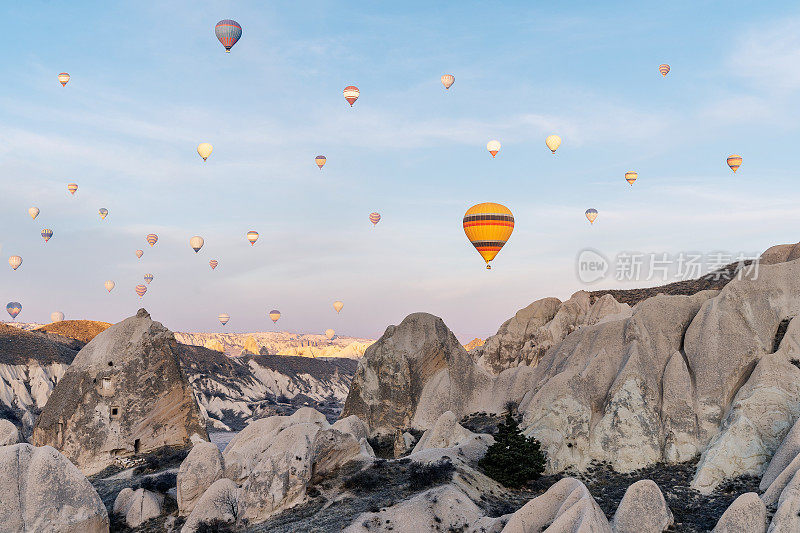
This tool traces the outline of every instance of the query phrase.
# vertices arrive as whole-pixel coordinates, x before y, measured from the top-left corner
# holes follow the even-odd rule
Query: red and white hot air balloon
[[[343,90],[343,94],[345,98],[350,105],[352,107],[360,95],[360,91],[359,91],[358,87],[352,85],[347,87]]]

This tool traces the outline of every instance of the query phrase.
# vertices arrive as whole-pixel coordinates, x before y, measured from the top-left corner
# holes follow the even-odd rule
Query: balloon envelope
[[[325,335],[330,341],[335,335],[335,331],[332,329],[328,329],[325,331]]]
[[[8,262],[12,269],[15,270],[21,265],[23,261],[21,257],[22,256],[15,255],[9,257]]]
[[[153,281],[154,277],[153,274],[149,273],[148,273],[144,275],[144,279],[147,284],[148,284]]]
[[[215,34],[218,39],[225,49],[226,53],[230,53],[231,48],[236,44],[241,37],[242,33],[242,28],[237,22],[229,19],[225,19],[218,22],[215,27]]]
[[[198,154],[202,157],[205,162],[210,155],[214,149],[210,143],[202,143],[198,145],[197,150]]]
[[[247,233],[247,240],[252,244],[250,245],[254,245],[257,240],[258,240],[259,236],[258,232],[252,230]]]
[[[105,281],[104,285],[106,289],[109,293],[113,290],[115,286],[115,282],[111,280],[106,280],[108,281]]]
[[[64,320],[64,313],[59,311],[58,311],[51,313],[51,321],[52,323],[59,322]]]
[[[135,286],[135,291],[137,295],[141,298],[147,291],[147,287],[144,285],[140,285]]]
[[[281,316],[280,310],[276,310],[274,309],[270,311],[268,315],[271,320],[275,323],[277,322],[277,321]]]
[[[343,90],[343,94],[345,98],[350,105],[352,107],[355,102],[359,97],[360,93],[359,89],[355,86],[348,86]]]
[[[19,315],[22,310],[22,305],[18,302],[9,302],[6,307],[8,314],[14,319]]]
[[[31,207],[30,209],[29,207],[28,213],[31,218],[35,220],[39,214],[40,212],[39,208],[35,207]]]
[[[62,72],[58,74],[58,81],[64,86],[68,83],[70,79],[70,75],[66,72]]]
[[[136,258],[141,258],[143,255],[143,250],[136,250],[135,255],[138,257]]]
[[[50,240],[50,239],[53,235],[53,231],[50,229],[44,229],[41,231],[41,235],[45,241],[46,242]]]
[[[70,183],[67,187],[69,192],[73,195],[74,195],[78,188],[78,185],[74,183]]]
[[[333,306],[337,313],[339,313],[342,309],[344,304],[340,301],[335,301],[333,305]]]
[[[212,270],[213,270],[217,267],[218,263],[218,261],[214,259],[209,260],[209,264]]]
[[[446,74],[441,76],[441,82],[445,88],[445,89],[449,89],[453,84],[455,80],[454,76],[451,74]]]
[[[158,236],[155,234],[148,234],[146,237],[146,241],[151,247],[155,245],[158,240]]]
[[[551,135],[546,138],[546,145],[554,155],[557,150],[561,143],[561,138],[557,135]]]
[[[463,218],[463,229],[468,239],[485,261],[487,269],[491,268],[490,263],[509,239],[514,229],[514,218],[512,212],[505,206],[495,203],[482,203],[475,205],[468,209]]]
[[[659,67],[659,72],[661,73],[662,77],[666,76],[670,70],[670,66],[667,64],[661,64]]]
[[[495,157],[497,153],[501,150],[501,143],[496,140],[492,140],[488,142],[486,146],[488,151],[489,151],[493,158]]]
[[[741,165],[743,160],[741,156],[736,154],[732,154],[727,159],[727,163],[731,170],[735,173]]]
[[[204,243],[204,241],[202,237],[198,236],[193,236],[190,240],[190,246],[197,254],[202,247]]]
[[[326,157],[323,155],[319,155],[315,157],[315,162],[320,169],[326,164]]]
[[[373,212],[369,215],[369,219],[373,226],[377,225],[377,223],[381,220],[381,216],[379,212]]]
[[[638,173],[634,171],[629,171],[625,173],[625,179],[631,186],[638,178]]]
[[[591,208],[586,210],[585,215],[591,224],[594,222],[598,215],[598,211],[593,208]]]
[[[230,320],[230,316],[226,313],[223,313],[218,315],[218,319],[223,326]]]
[[[100,208],[99,210],[99,214],[101,218],[101,219],[105,219],[107,216],[109,212],[108,209],[104,208]]]

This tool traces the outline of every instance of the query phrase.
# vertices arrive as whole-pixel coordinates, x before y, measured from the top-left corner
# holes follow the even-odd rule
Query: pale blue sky
[[[317,333],[331,326],[341,334],[376,337],[411,311],[439,314],[462,340],[489,335],[519,308],[545,295],[565,298],[581,287],[573,270],[577,251],[590,246],[612,256],[622,250],[677,253],[684,250],[758,252],[773,244],[798,241],[797,147],[800,142],[800,10],[793,3],[700,2],[632,3],[430,2],[149,2],[131,3],[36,1],[3,8],[6,20],[0,91],[0,208],[5,214],[0,240],[2,259],[18,253],[25,261],[18,271],[0,266],[0,299],[23,302],[22,321],[46,321],[54,309],[72,317],[117,321],[143,307],[174,330],[219,331],[217,313],[230,313],[229,331],[270,330],[266,311],[281,309],[280,329]],[[461,219],[468,206],[485,201],[503,202],[516,214],[516,230],[489,273],[463,234]],[[239,21],[244,36],[228,55],[214,36],[214,24],[225,17]],[[351,110],[340,93],[350,83],[360,87],[362,96]],[[141,302],[132,289],[149,271],[156,277]],[[729,153],[741,153],[745,161],[736,176],[724,164]],[[543,144],[551,132],[564,138],[555,158]],[[194,150],[204,140],[215,147],[205,165]],[[494,161],[484,147],[494,137],[504,145]],[[197,233],[207,240],[196,256],[187,241]],[[455,85],[446,92],[438,79],[444,72],[456,75]],[[601,211],[593,228],[582,216],[588,206]],[[262,235],[252,249],[243,237],[252,228]],[[626,169],[640,172],[633,189],[623,180]],[[374,230],[367,215],[377,209],[384,218]],[[45,246],[38,232],[51,227],[56,235]],[[61,70],[73,76],[65,89],[55,79]],[[317,153],[329,157],[322,173],[313,163]],[[152,250],[143,239],[151,231],[161,236]],[[34,204],[43,211],[35,222],[25,212]],[[662,61],[673,67],[666,79],[657,72]],[[338,298],[346,304],[338,317],[330,305]],[[65,189],[71,180],[81,187],[74,198]],[[107,278],[118,285],[109,296],[102,285]],[[111,210],[105,222],[96,215],[100,206]],[[221,262],[213,273],[206,264],[212,256]]]

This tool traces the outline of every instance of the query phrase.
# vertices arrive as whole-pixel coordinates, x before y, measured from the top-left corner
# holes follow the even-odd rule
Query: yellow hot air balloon
[[[333,305],[333,306],[337,313],[339,313],[342,309],[344,304],[340,301],[335,301]]]
[[[489,151],[493,158],[494,158],[501,148],[501,143],[496,140],[492,140],[488,142],[486,146],[488,151]]]
[[[197,148],[198,154],[202,157],[205,162],[211,154],[214,149],[210,143],[200,143]]]
[[[561,143],[561,138],[557,135],[549,135],[545,141],[547,146],[551,151],[554,155]]]
[[[742,163],[742,157],[736,154],[732,154],[727,159],[727,164],[735,174]]]
[[[514,226],[514,218],[512,212],[505,206],[495,203],[483,203],[472,206],[465,214],[463,220],[463,227],[467,237],[486,262],[486,268],[491,269],[489,262],[492,261],[511,236]]]
[[[453,84],[455,80],[454,76],[451,74],[446,74],[441,76],[441,82],[445,88],[445,89],[449,89]]]
[[[259,236],[258,232],[252,230],[248,232],[246,236],[251,245],[254,245],[257,240],[258,240]]]
[[[332,329],[328,329],[325,331],[325,335],[330,341],[335,335],[335,331]]]
[[[638,177],[638,173],[634,171],[629,171],[625,173],[625,180],[632,186],[635,181],[636,181]]]
[[[37,218],[40,212],[39,208],[35,207],[31,207],[28,211],[30,217],[34,220]]]

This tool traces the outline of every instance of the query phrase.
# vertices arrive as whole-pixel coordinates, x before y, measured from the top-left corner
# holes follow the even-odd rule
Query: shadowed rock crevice
[[[773,343],[772,349],[772,353],[777,352],[785,335],[791,321],[795,317],[790,317],[782,320],[779,324],[776,331]]]

